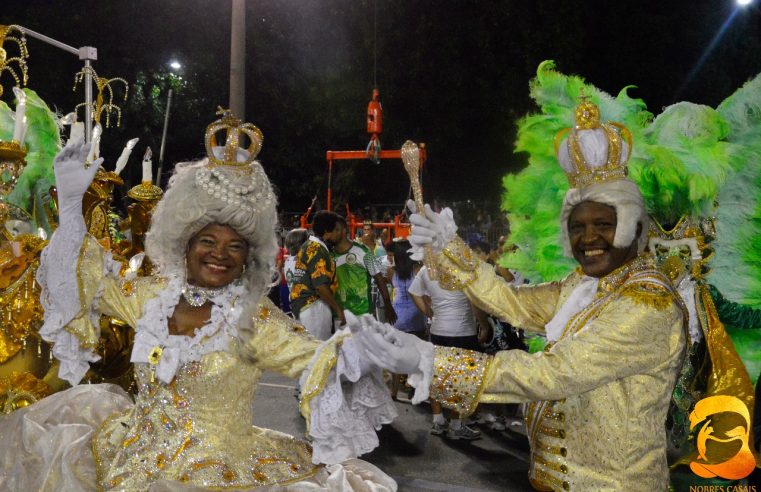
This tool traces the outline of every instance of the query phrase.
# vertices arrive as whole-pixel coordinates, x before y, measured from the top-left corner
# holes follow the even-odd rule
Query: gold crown
[[[600,112],[598,106],[588,100],[587,96],[582,95],[580,104],[574,109],[575,123],[574,128],[566,128],[557,133],[555,140],[555,154],[560,157],[559,150],[563,138],[567,136],[566,142],[570,162],[559,162],[565,172],[571,187],[576,188],[595,183],[619,180],[627,177],[627,162],[632,150],[632,137],[628,129],[620,123],[612,122],[601,124],[600,119]],[[580,142],[582,132],[604,130],[607,143],[607,156],[604,163],[589,163],[583,152]],[[621,155],[625,150],[623,144],[624,140],[628,145],[628,150],[623,160]]]
[[[250,123],[242,123],[240,119],[236,118],[230,110],[219,107],[216,114],[223,116],[207,127],[205,134],[205,144],[209,162],[209,167],[225,166],[246,167],[252,163],[261,150],[263,139],[263,134],[256,126]],[[220,130],[226,130],[225,142],[222,158],[217,157],[214,153],[214,148],[218,147],[216,135]],[[247,149],[248,155],[242,162],[237,159],[242,134],[249,137],[250,143]]]

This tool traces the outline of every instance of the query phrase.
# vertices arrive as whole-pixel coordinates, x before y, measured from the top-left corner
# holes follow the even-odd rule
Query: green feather
[[[712,269],[707,278],[730,300],[757,308],[761,308],[761,231],[761,75],[758,75],[720,104],[717,110],[729,125],[728,140],[739,148],[734,152],[733,161],[737,172],[729,178],[716,197],[719,204],[716,215],[717,240],[712,244],[717,254],[710,264]]]
[[[584,82],[581,77],[564,75],[556,71],[553,61],[544,61],[538,68],[536,78],[530,82],[530,95],[541,109],[540,113],[527,116],[519,120],[515,151],[529,153],[529,165],[518,174],[506,176],[503,181],[505,191],[502,202],[502,208],[508,215],[511,227],[510,243],[518,245],[519,251],[505,256],[500,260],[504,265],[517,270],[533,281],[556,280],[565,276],[574,268],[575,262],[564,256],[560,242],[560,225],[558,221],[564,195],[568,188],[565,175],[557,164],[552,143],[557,133],[573,124],[574,111],[582,92],[599,107],[604,120],[618,121],[628,126],[636,141],[644,123],[649,122],[652,116],[647,110],[643,101],[629,96],[627,86],[615,98]]]
[[[708,277],[730,300],[750,306],[761,307],[761,160],[761,74],[724,101],[717,109],[685,102],[672,105],[654,120],[642,100],[630,98],[627,86],[615,98],[584,82],[582,78],[558,73],[553,62],[547,61],[539,65],[536,78],[530,82],[530,93],[541,111],[520,119],[515,151],[527,153],[529,165],[519,173],[505,176],[502,207],[510,219],[511,229],[510,241],[521,249],[502,258],[500,263],[521,272],[533,281],[557,280],[567,274],[576,264],[561,254],[559,218],[563,196],[568,188],[563,172],[557,164],[552,143],[557,132],[573,123],[573,114],[581,89],[600,109],[602,121],[620,121],[631,131],[634,143],[629,165],[630,178],[640,186],[649,213],[664,226],[672,225],[684,215],[717,217],[717,238],[712,245],[716,252]],[[757,330],[730,331],[734,342],[753,376],[761,370],[761,332]]]
[[[26,114],[28,129],[25,140],[28,151],[26,158],[27,163],[14,189],[7,198],[8,202],[15,204],[40,220],[38,225],[49,229],[45,216],[39,207],[47,200],[48,189],[54,184],[53,160],[61,147],[58,119],[43,100],[32,90],[27,88],[23,90],[27,96],[26,109]],[[6,140],[11,139],[14,125],[13,111],[4,103],[0,103],[0,138]]]

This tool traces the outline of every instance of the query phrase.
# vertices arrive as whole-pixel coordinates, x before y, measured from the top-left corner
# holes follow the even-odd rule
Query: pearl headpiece
[[[230,110],[220,109],[221,118],[215,121],[207,127],[205,138],[208,160],[208,164],[197,171],[195,177],[196,184],[210,195],[225,202],[251,212],[257,212],[261,209],[272,205],[276,200],[269,181],[261,165],[255,159],[261,149],[263,138],[261,131],[253,124],[243,123],[232,114]],[[216,133],[226,129],[225,147],[217,146]],[[239,147],[241,136],[248,136],[251,141],[247,149]]]

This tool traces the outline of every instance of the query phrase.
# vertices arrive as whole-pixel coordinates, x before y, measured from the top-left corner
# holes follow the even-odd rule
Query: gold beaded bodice
[[[200,360],[183,364],[171,384],[165,384],[156,379],[152,382],[149,364],[135,364],[139,387],[135,406],[126,413],[108,420],[96,435],[93,444],[100,482],[105,489],[142,490],[158,479],[176,480],[206,487],[252,487],[303,479],[316,472],[317,467],[311,463],[311,449],[307,443],[277,432],[252,426],[252,402],[261,370],[228,352],[211,352]]]

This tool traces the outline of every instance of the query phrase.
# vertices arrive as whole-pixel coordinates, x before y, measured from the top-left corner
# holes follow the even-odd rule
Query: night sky
[[[613,95],[629,84],[638,87],[629,94],[644,99],[652,112],[682,99],[714,107],[761,69],[761,1],[740,9],[733,0],[691,1],[581,1],[247,0],[247,119],[261,128],[266,138],[260,159],[280,191],[282,208],[291,212],[305,209],[313,195],[325,196],[325,151],[365,149],[365,110],[376,78],[384,109],[383,148],[399,148],[406,138],[427,143],[430,158],[424,178],[428,197],[456,200],[470,199],[498,204],[502,175],[525,166],[526,156],[512,153],[516,119],[536,109],[528,97],[528,83],[542,60],[553,59],[561,72],[578,74]],[[158,154],[164,96],[151,77],[167,73],[170,58],[182,61],[185,88],[175,98],[167,149],[167,164],[201,156],[203,129],[213,118],[217,105],[227,106],[228,93],[230,1],[226,0],[138,0],[102,1],[3,0],[0,6],[0,24],[20,24],[75,46],[97,46],[100,60],[94,66],[101,76],[122,76],[133,84],[142,74],[144,82],[131,89],[120,129],[107,129],[101,149],[110,167],[127,138],[141,137],[136,155],[149,143]],[[334,181],[338,198],[358,207],[367,203],[399,203],[407,196],[408,184],[400,162],[386,162],[378,166],[365,162],[341,164]],[[74,73],[81,67],[76,58],[29,38],[29,86],[63,114],[83,99],[82,92],[72,93]],[[127,178],[135,185],[139,178],[139,158],[133,155]],[[6,74],[0,80],[8,90],[12,81]]]

